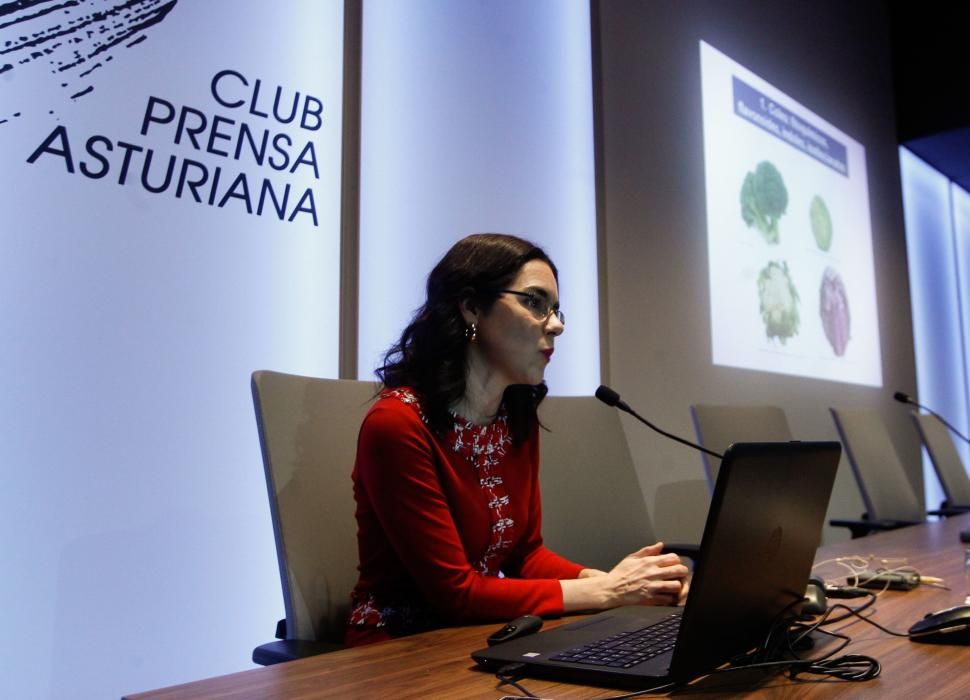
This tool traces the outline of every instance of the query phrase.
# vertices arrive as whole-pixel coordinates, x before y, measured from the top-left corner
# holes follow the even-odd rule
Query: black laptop
[[[815,557],[842,449],[838,442],[791,442],[787,443],[736,443],[726,451],[720,468],[686,605],[678,607],[629,606],[606,611],[559,627],[474,652],[471,657],[485,670],[496,671],[512,663],[523,664],[520,675],[598,685],[645,688],[665,682],[684,683],[700,676],[759,646],[779,619],[797,616]],[[667,625],[675,627],[669,642],[658,642],[661,649],[655,656],[641,640]]]

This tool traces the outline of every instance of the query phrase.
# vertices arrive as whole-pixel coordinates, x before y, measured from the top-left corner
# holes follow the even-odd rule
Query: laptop
[[[839,442],[791,442],[783,443],[736,443],[726,451],[719,471],[685,607],[627,606],[605,611],[559,627],[473,652],[472,657],[483,670],[496,671],[512,663],[525,665],[515,671],[518,675],[597,685],[640,689],[662,683],[684,683],[715,670],[735,657],[759,646],[780,619],[798,615],[818,546],[841,453]],[[637,645],[622,642],[635,632],[657,623],[680,625],[667,650],[642,661],[625,653],[584,652],[592,643],[607,639],[612,650],[635,649]]]

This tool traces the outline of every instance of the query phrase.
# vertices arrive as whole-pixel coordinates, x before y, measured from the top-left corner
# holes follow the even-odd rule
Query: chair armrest
[[[912,521],[888,520],[879,520],[859,519],[855,520],[843,519],[830,519],[829,524],[834,527],[845,527],[849,529],[853,539],[867,535],[873,532],[893,530],[919,523]]]
[[[253,663],[266,666],[339,650],[345,647],[336,643],[290,639],[267,643],[254,648],[252,656]]]

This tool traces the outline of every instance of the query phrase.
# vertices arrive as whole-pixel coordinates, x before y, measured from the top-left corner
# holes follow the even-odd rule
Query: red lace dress
[[[504,411],[488,426],[474,425],[455,415],[453,428],[440,439],[426,426],[418,399],[407,389],[385,390],[362,422],[353,476],[358,527],[359,579],[353,594],[346,643],[358,645],[451,624],[479,621],[504,621],[526,613],[553,616],[564,612],[559,579],[576,578],[583,567],[548,550],[542,543],[538,476],[539,448],[537,428],[521,445],[513,445]]]

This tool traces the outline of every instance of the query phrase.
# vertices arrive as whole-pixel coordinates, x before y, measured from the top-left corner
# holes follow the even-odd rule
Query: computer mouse
[[[534,633],[541,629],[543,622],[540,617],[533,615],[525,615],[512,620],[487,638],[487,644],[491,646]]]
[[[929,614],[911,626],[908,632],[911,641],[940,644],[959,644],[970,645],[970,605],[959,605]]]

